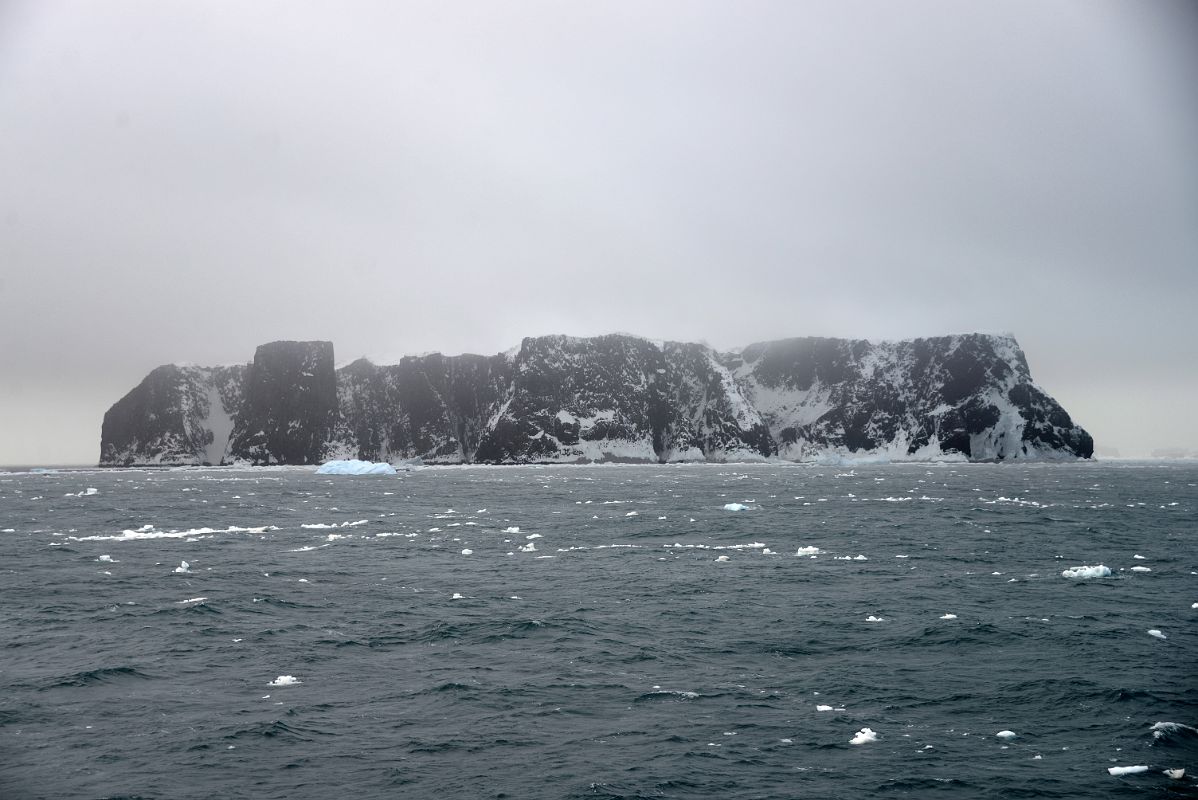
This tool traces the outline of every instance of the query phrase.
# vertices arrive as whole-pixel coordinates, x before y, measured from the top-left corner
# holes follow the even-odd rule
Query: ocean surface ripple
[[[1198,465],[1115,462],[1078,464],[829,466],[739,465],[431,468],[395,476],[320,476],[307,469],[70,470],[0,474],[0,798],[327,798],[350,790],[355,797],[541,798],[1038,797],[1198,796]]]

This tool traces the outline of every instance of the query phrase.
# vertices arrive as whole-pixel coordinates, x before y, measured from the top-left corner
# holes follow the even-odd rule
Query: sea
[[[306,468],[10,471],[0,474],[0,798],[428,798],[1055,798],[1198,797],[1198,466],[1191,462],[1097,462],[1061,464],[619,465],[426,468],[393,476],[324,476]]]

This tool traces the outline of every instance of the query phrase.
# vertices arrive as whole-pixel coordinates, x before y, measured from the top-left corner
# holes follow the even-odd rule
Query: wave
[[[65,675],[48,678],[38,688],[42,690],[69,687],[83,687],[116,683],[128,680],[152,680],[154,676],[129,666],[98,668]]]

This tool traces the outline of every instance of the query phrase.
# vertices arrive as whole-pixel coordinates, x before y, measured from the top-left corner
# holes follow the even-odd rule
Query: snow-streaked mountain
[[[622,333],[588,338],[553,336],[526,338],[517,349],[493,356],[429,354],[383,367],[361,359],[335,371],[330,342],[276,342],[259,347],[252,364],[234,367],[160,366],[105,414],[102,436],[102,465],[257,463],[309,464],[336,457],[395,462],[418,457],[430,463],[520,463],[738,461],[778,458],[795,461],[850,458],[1011,460],[1091,457],[1093,441],[1050,396],[1033,383],[1023,353],[1012,337],[975,334],[875,343],[863,340],[800,338],[754,344],[736,353],[721,353],[701,344],[651,341]]]

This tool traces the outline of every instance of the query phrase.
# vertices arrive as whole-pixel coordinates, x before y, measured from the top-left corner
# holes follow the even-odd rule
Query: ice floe
[[[958,618],[956,614],[947,613],[939,617],[939,618],[943,620],[952,620]]]
[[[995,734],[996,738],[1007,740],[1015,739],[1017,735],[1014,731],[1009,730],[1001,730]]]
[[[512,526],[503,529],[500,533],[511,534],[519,534],[521,529],[517,526]]]
[[[174,570],[175,573],[188,573],[190,570],[190,563],[183,559],[178,567],[177,566]]]
[[[865,621],[871,623],[882,622],[886,621],[885,618],[880,617],[873,615],[869,615]]]
[[[1064,570],[1061,575],[1066,578],[1088,578],[1107,577],[1111,576],[1111,570],[1107,567],[1103,565],[1094,565],[1096,566],[1083,565]]]
[[[1130,568],[1130,571],[1142,573],[1152,572],[1151,568],[1143,566],[1134,566]]]
[[[467,548],[461,550],[461,554],[464,555],[471,555],[475,552],[471,549]]]
[[[1175,769],[1167,769],[1163,770],[1163,774],[1172,779],[1179,780],[1185,777],[1185,768],[1177,768]]]
[[[275,680],[271,681],[267,684],[269,686],[278,687],[297,685],[303,682],[291,675],[279,675]]]
[[[1145,765],[1135,765],[1137,766],[1113,767],[1109,767],[1107,770],[1110,775],[1115,776],[1144,773],[1148,771],[1149,767]]]
[[[854,745],[858,745],[876,741],[878,737],[876,733],[871,729],[867,727],[862,727],[854,736],[849,743]]]
[[[821,554],[823,552],[820,548],[813,546],[803,546],[798,548],[795,554],[797,556],[812,556]]]
[[[89,487],[77,493],[68,493],[63,496],[65,497],[77,497],[92,496],[98,494],[98,490],[93,487]]]
[[[721,555],[714,559],[718,562],[727,562],[731,559],[726,555]]]
[[[818,712],[824,712],[833,711],[833,706],[824,704],[820,704],[815,707]]]
[[[350,460],[332,460],[324,463],[316,470],[316,474],[327,475],[394,475],[398,473],[390,463],[379,463],[352,459]]]
[[[1161,630],[1157,629],[1151,629],[1146,632],[1151,636],[1164,640],[1168,638]]]
[[[728,503],[723,506],[723,510],[737,512],[750,510],[749,506],[739,503]]]

